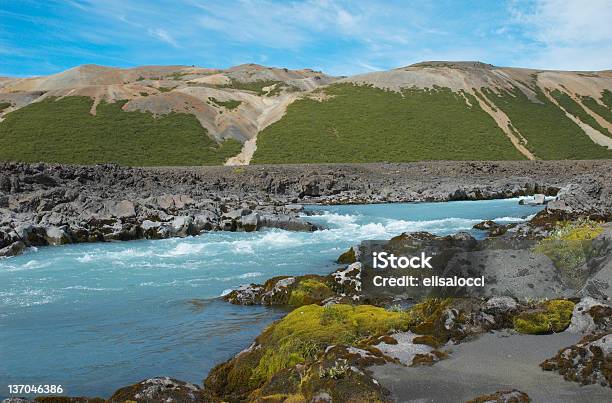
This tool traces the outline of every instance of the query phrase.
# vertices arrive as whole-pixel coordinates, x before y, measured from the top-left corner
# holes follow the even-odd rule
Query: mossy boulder
[[[319,304],[328,298],[333,297],[337,295],[333,288],[334,284],[334,280],[333,276],[306,275],[297,277],[281,276],[275,277],[268,280],[263,284],[251,284],[246,286],[242,286],[226,295],[224,299],[231,303],[241,305],[289,305],[296,307],[312,304]]]
[[[551,300],[541,303],[533,309],[521,313],[514,318],[514,329],[520,333],[533,334],[545,334],[563,332],[570,324],[575,303],[568,300]]]
[[[255,371],[255,375],[263,379],[268,379],[279,370],[312,357],[329,345],[336,344],[352,344],[361,338],[376,334],[383,334],[393,329],[401,330],[407,328],[408,324],[406,314],[399,312],[392,312],[385,309],[367,305],[354,306],[342,304],[338,304],[327,307],[312,305],[304,306],[296,309],[279,322],[271,326],[256,340],[265,350],[263,357]]]
[[[328,298],[336,295],[332,289],[327,284],[327,283],[319,278],[301,278],[295,287],[290,290],[288,304],[292,306],[297,307],[305,305],[316,304],[320,303]]]
[[[257,339],[254,346],[229,361],[214,368],[205,382],[206,387],[217,396],[224,399],[237,400],[245,399],[265,385],[270,385],[275,376],[290,376],[290,372],[283,372],[291,368],[312,365],[329,345],[356,345],[359,340],[370,336],[386,334],[395,330],[407,330],[408,318],[405,313],[388,311],[382,308],[366,305],[355,306],[343,304],[337,304],[326,307],[315,305],[307,305],[295,309],[284,318],[268,327]],[[289,379],[277,380],[273,382],[290,384]],[[269,392],[280,392],[281,388],[270,387]],[[294,390],[290,388],[284,393],[290,393]]]
[[[561,350],[553,357],[544,361],[540,365],[545,371],[556,371],[568,381],[577,382],[583,385],[594,384],[598,384],[605,386],[612,387],[612,336],[611,332],[600,332],[587,335],[576,344]]]
[[[351,247],[350,249],[340,255],[337,260],[337,263],[342,264],[351,264],[357,261],[354,247]]]

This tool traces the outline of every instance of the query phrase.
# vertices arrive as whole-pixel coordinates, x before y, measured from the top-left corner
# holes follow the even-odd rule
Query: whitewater
[[[524,221],[540,210],[542,206],[520,206],[517,199],[433,203],[330,206],[309,206],[304,218],[326,228],[312,233],[270,230],[248,233],[213,232],[190,238],[72,245],[29,249],[24,255],[0,260],[0,384],[62,384],[65,394],[108,397],[117,388],[150,377],[163,375],[200,383],[210,369],[248,346],[264,327],[287,313],[283,309],[233,306],[218,298],[241,284],[260,283],[276,275],[326,274],[338,268],[335,259],[350,246],[367,239],[388,239],[403,232],[426,231],[441,235],[467,230],[477,237],[484,237],[484,232],[471,229],[473,225],[485,219],[506,223]]]

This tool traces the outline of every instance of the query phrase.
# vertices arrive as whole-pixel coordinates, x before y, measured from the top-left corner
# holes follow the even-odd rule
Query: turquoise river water
[[[234,306],[217,298],[240,284],[262,282],[275,275],[326,274],[338,267],[333,261],[348,247],[363,239],[386,239],[406,231],[428,231],[439,235],[471,230],[477,237],[484,234],[470,229],[474,224],[485,219],[508,222],[520,221],[537,212],[541,207],[520,206],[517,199],[432,203],[329,206],[311,206],[318,214],[307,219],[324,225],[329,229],[308,233],[269,230],[251,233],[213,232],[190,238],[73,245],[33,249],[21,256],[0,260],[0,396],[8,396],[8,384],[51,384],[63,386],[64,394],[108,397],[117,388],[150,377],[163,375],[200,383],[212,367],[247,347],[264,327],[285,314],[282,309]]]

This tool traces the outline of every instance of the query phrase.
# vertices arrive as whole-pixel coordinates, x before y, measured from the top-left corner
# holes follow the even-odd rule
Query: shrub
[[[595,221],[583,219],[571,222],[558,222],[550,235],[538,243],[534,249],[536,252],[544,254],[551,259],[555,266],[560,272],[564,281],[574,288],[580,288],[586,279],[588,273],[579,271],[578,268],[586,263],[592,256],[594,252],[591,241],[600,234],[603,230],[602,224]]]
[[[401,162],[424,160],[515,160],[524,158],[515,148],[490,116],[480,108],[475,97],[466,93],[459,94],[443,88],[428,90],[407,89],[400,93],[371,87],[346,84],[334,84],[322,90],[327,97],[322,101],[306,98],[293,102],[282,119],[266,128],[258,135],[257,148],[252,161],[257,164],[272,163],[312,163],[388,161]],[[471,106],[466,103],[466,98],[470,100]]]
[[[14,160],[28,162],[45,162],[85,164],[112,162],[124,165],[146,166],[165,165],[200,165],[221,164],[229,157],[238,154],[242,145],[234,140],[228,140],[220,144],[216,143],[193,115],[176,113],[155,117],[151,113],[135,111],[131,112],[121,110],[126,101],[112,103],[100,102],[96,110],[96,117],[89,114],[93,100],[86,97],[67,97],[60,99],[48,99],[34,103],[7,114],[4,121],[0,123],[0,160]]]

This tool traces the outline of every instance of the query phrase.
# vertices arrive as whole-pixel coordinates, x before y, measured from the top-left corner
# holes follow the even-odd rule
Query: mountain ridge
[[[403,67],[345,77],[335,77],[310,69],[295,70],[251,64],[244,64],[224,69],[189,66],[145,66],[121,68],[87,64],[48,76],[0,79],[0,143],[18,137],[19,119],[38,119],[25,113],[42,101],[56,113],[63,114],[61,107],[47,102],[79,97],[89,105],[89,114],[95,117],[100,104],[121,103],[120,111],[148,113],[159,119],[172,114],[195,118],[210,139],[217,144],[230,140],[243,144],[241,152],[225,161],[233,165],[249,164],[252,160],[269,163],[310,162],[303,158],[290,156],[305,150],[304,155],[316,155],[311,142],[328,140],[320,131],[334,133],[335,148],[352,147],[351,141],[359,137],[363,147],[353,149],[360,154],[373,144],[366,131],[375,132],[377,127],[352,127],[339,121],[359,111],[360,116],[352,116],[353,121],[372,115],[374,109],[362,108],[343,94],[362,97],[364,103],[369,98],[391,103],[375,110],[377,115],[394,114],[386,117],[391,123],[386,132],[377,134],[384,142],[387,135],[402,143],[401,130],[409,134],[410,140],[405,145],[417,142],[448,140],[456,144],[471,136],[459,158],[480,157],[505,159],[517,151],[524,159],[610,158],[608,151],[612,149],[612,120],[611,116],[612,71],[578,72],[501,67],[477,61],[426,61]],[[297,110],[316,126],[321,112],[331,103],[342,109],[335,117],[332,112],[316,133],[312,133],[305,122],[299,132],[295,123],[288,126],[283,122],[295,120],[292,112]],[[466,127],[458,131],[448,122],[432,127],[431,121],[451,117]],[[498,144],[481,155],[475,145],[479,137],[485,143]],[[393,105],[407,98],[421,97],[421,104],[406,104],[404,110]],[[10,153],[0,153],[0,159],[22,159],[17,148]],[[406,123],[406,118],[429,127],[427,136],[419,137],[420,125]],[[53,124],[41,122],[40,134],[54,130]],[[348,162],[341,158],[336,161],[334,155],[327,153],[323,162]],[[282,158],[273,157],[274,147],[288,155]],[[426,152],[414,158],[436,158],[435,154]],[[283,125],[284,135],[268,135]],[[545,143],[564,142],[565,147],[549,147]],[[350,86],[364,87],[364,91],[351,91]],[[429,103],[432,110],[421,108],[422,102]],[[263,143],[264,151],[258,151],[258,143]],[[453,159],[453,154],[443,153],[445,158]],[[75,162],[69,159],[48,162]],[[11,129],[2,128],[10,121]],[[33,151],[26,159],[36,157]],[[443,111],[452,108],[452,115]],[[476,129],[480,137],[472,136]]]

